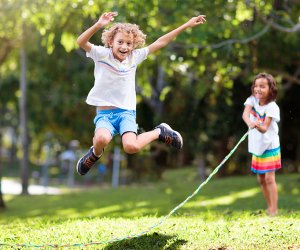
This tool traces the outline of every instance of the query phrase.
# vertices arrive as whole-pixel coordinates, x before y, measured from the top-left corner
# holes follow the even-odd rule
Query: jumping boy
[[[78,37],[77,42],[80,47],[85,50],[87,57],[92,58],[95,64],[94,74],[95,80],[94,85],[88,95],[86,103],[97,107],[97,113],[94,119],[95,129],[93,140],[93,145],[89,150],[77,163],[77,172],[81,175],[85,175],[101,156],[105,148],[116,134],[121,134],[123,147],[125,152],[131,154],[136,153],[153,141],[158,139],[178,149],[182,149],[183,141],[181,135],[167,124],[163,123],[155,127],[154,130],[137,135],[136,116],[136,104],[135,75],[137,67],[142,61],[146,59],[148,54],[153,53],[164,47],[180,34],[185,29],[197,26],[206,22],[204,14],[192,18],[182,25],[161,37],[149,46],[142,48],[137,48],[144,45],[146,36],[139,28],[137,24],[123,23],[116,23],[110,28],[106,30],[102,33],[102,41],[105,46],[97,46],[89,42],[90,38],[98,31],[113,21],[117,13],[113,12],[108,12],[101,15],[98,21]]]

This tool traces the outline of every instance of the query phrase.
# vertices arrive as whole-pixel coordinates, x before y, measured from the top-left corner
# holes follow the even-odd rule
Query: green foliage
[[[20,94],[16,84],[19,78],[19,49],[22,41],[21,28],[26,25],[25,44],[28,60],[27,78],[28,82],[28,97],[29,125],[31,140],[37,146],[29,152],[34,156],[46,140],[46,134],[51,133],[58,142],[66,146],[71,139],[79,139],[83,147],[90,146],[94,127],[92,123],[95,108],[85,105],[85,98],[93,84],[93,64],[75,44],[76,39],[81,32],[95,22],[102,12],[112,10],[119,12],[115,21],[137,23],[147,35],[147,44],[150,44],[162,35],[180,25],[194,15],[203,14],[207,15],[207,23],[199,27],[187,30],[178,36],[174,42],[154,55],[150,56],[139,68],[137,74],[138,91],[139,121],[139,126],[151,129],[158,123],[165,121],[181,132],[186,142],[182,154],[188,156],[183,158],[190,162],[200,153],[204,155],[220,155],[215,161],[227,153],[229,140],[234,140],[247,129],[241,121],[243,102],[250,93],[250,86],[253,76],[260,71],[267,71],[275,75],[281,88],[278,101],[281,107],[288,99],[290,86],[299,91],[297,76],[299,68],[299,31],[291,32],[284,32],[265,23],[262,17],[283,27],[292,27],[299,22],[299,6],[293,1],[225,1],[159,0],[141,1],[132,0],[116,1],[90,0],[72,1],[36,0],[32,1],[0,0],[0,98],[1,115],[6,118],[5,128],[17,124],[17,116],[11,116],[18,111],[18,98]],[[284,138],[289,138],[289,131],[295,131],[299,125],[299,118],[283,132]],[[101,31],[92,38],[92,43],[100,44]],[[298,140],[292,142],[294,155],[299,144]],[[207,165],[213,165],[210,159],[206,157]],[[291,160],[299,159],[298,155]],[[288,139],[285,144],[291,143]]]

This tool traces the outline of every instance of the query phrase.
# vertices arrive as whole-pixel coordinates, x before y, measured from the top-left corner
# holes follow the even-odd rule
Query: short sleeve
[[[146,59],[149,52],[149,48],[148,47],[144,47],[146,48],[136,49],[133,51],[133,56],[137,64],[139,64]]]
[[[254,107],[255,103],[255,97],[253,96],[251,96],[247,98],[244,104],[244,106],[249,105],[253,107]]]
[[[90,52],[86,52],[86,56],[93,59],[95,61],[96,61],[107,56],[109,53],[109,49],[102,46],[100,46],[92,45],[91,51]]]
[[[267,117],[271,117],[273,119],[277,122],[281,121],[280,120],[280,110],[278,106],[275,102],[270,102],[266,110],[266,115]]]

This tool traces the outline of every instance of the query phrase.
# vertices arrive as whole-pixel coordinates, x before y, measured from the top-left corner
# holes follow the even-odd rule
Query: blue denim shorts
[[[95,130],[99,128],[104,128],[110,131],[112,137],[117,134],[120,134],[121,136],[126,132],[133,132],[137,134],[136,114],[136,110],[128,110],[117,108],[118,109],[104,110],[97,110],[97,113],[94,119],[95,129]]]

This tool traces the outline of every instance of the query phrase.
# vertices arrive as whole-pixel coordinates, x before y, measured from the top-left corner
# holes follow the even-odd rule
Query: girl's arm
[[[99,30],[106,25],[112,21],[114,16],[118,16],[116,12],[109,12],[107,13],[102,14],[98,21],[92,26],[81,34],[77,39],[77,44],[83,49],[88,52],[90,52],[92,45],[89,41],[92,36]]]
[[[242,118],[248,127],[252,129],[253,128],[255,127],[255,123],[251,121],[250,120],[250,113],[252,109],[252,106],[248,105],[245,105],[245,107],[243,113]]]
[[[180,34],[181,32],[190,27],[194,27],[198,25],[202,24],[206,22],[205,15],[199,15],[199,16],[191,18],[190,20],[177,28],[166,34],[162,36],[153,43],[152,44],[148,46],[149,50],[149,53],[152,53],[164,47]]]
[[[257,121],[256,122],[255,127],[259,132],[264,133],[267,131],[271,123],[272,119],[271,117],[266,117],[263,123],[262,124],[259,120]]]

